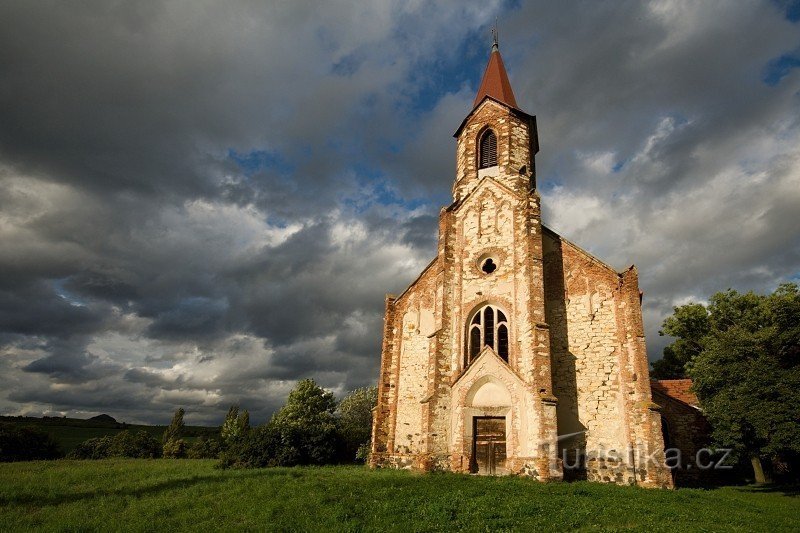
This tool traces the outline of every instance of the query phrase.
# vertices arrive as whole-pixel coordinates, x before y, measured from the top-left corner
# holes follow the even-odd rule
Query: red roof
[[[506,104],[513,108],[517,108],[517,104],[506,72],[502,58],[496,45],[492,50],[481,84],[473,104],[473,107],[477,106],[487,95],[498,101]]]
[[[695,393],[691,391],[692,379],[673,379],[671,380],[655,380],[651,381],[651,386],[652,390],[657,391],[695,407],[699,407],[699,401]]]

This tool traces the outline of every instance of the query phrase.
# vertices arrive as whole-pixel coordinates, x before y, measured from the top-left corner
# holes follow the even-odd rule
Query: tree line
[[[691,378],[703,412],[712,426],[712,437],[716,447],[732,449],[735,456],[750,461],[756,482],[769,482],[773,473],[785,478],[797,478],[800,467],[800,290],[795,282],[780,285],[772,294],[740,293],[732,289],[714,294],[707,304],[691,303],[674,308],[674,313],[665,320],[660,334],[674,337],[674,341],[664,348],[663,359],[653,362],[651,376],[657,379]]]
[[[219,466],[223,468],[345,463],[365,460],[368,453],[371,433],[371,412],[377,401],[377,387],[356,389],[338,403],[332,393],[322,388],[312,379],[300,380],[290,393],[286,403],[266,424],[251,428],[247,410],[237,405],[231,406],[217,436],[202,436],[190,442],[185,436],[184,409],[178,407],[160,440],[143,430],[136,431],[124,430],[114,434],[89,439],[79,444],[67,457],[75,459],[100,459],[114,457],[149,458],[211,458],[220,460]],[[34,428],[0,425],[0,461],[12,461],[59,458],[64,456],[57,444],[49,435]]]

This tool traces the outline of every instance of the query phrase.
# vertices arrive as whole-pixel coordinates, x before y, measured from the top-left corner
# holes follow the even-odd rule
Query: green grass
[[[370,471],[362,467],[283,468],[225,471],[213,469],[214,461],[196,460],[121,460],[61,461],[0,464],[0,531],[48,530],[120,530],[133,531],[166,530],[393,531],[397,532],[458,530],[593,531],[632,530],[673,531],[797,531],[800,526],[800,497],[763,489],[747,488],[653,490],[581,482],[545,484],[522,478],[487,478],[450,474],[419,475],[400,471]]]

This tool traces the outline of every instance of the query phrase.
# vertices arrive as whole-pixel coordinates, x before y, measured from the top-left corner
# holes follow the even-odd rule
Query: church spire
[[[492,30],[493,38],[493,44],[491,49],[489,61],[485,70],[481,84],[472,107],[476,106],[487,96],[514,108],[518,108],[499,50],[497,27]]]

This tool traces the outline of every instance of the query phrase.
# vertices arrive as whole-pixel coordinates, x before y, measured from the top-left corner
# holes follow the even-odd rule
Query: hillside
[[[50,435],[61,447],[65,453],[69,453],[80,443],[90,438],[112,435],[124,430],[143,430],[157,438],[161,437],[166,427],[162,425],[141,425],[119,422],[107,415],[101,417],[94,417],[90,419],[84,419],[53,417],[42,417],[0,416],[0,424],[10,424],[35,427]],[[184,433],[186,440],[191,441],[200,436],[216,436],[219,432],[219,427],[186,426]]]

